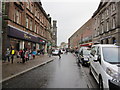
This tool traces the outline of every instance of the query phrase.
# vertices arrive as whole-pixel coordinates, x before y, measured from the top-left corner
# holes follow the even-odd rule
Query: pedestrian
[[[52,49],[49,49],[48,52],[49,57],[51,57],[52,53]]]
[[[25,52],[25,60],[28,61],[29,59],[29,53],[27,49]]]
[[[24,50],[20,49],[19,53],[21,60],[22,58],[21,59],[22,56],[22,51]]]
[[[25,49],[21,50],[21,53],[22,63],[25,63]]]
[[[60,60],[61,58],[61,50],[59,48],[58,54]]]
[[[5,62],[6,60],[7,58],[9,63],[10,61],[10,51],[8,47],[6,53],[5,58]]]
[[[32,53],[33,59],[35,59],[35,55],[38,53],[34,50]]]
[[[11,51],[11,62],[13,65],[13,63],[15,52],[14,48],[12,48]]]

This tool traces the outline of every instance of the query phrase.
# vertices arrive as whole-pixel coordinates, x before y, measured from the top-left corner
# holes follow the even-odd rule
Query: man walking
[[[60,60],[61,58],[61,51],[60,48],[58,54]]]
[[[9,63],[10,61],[10,57],[9,59],[10,55],[10,51],[8,47],[6,53],[5,58],[5,62],[7,58],[8,60]]]
[[[48,52],[49,57],[51,57],[52,53],[52,49],[49,49]]]
[[[11,62],[13,65],[13,63],[15,52],[15,51],[13,47],[11,50],[11,60],[12,58]]]

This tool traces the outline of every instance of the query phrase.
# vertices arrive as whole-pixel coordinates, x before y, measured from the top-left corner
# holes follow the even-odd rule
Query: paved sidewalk
[[[55,57],[48,57],[47,55],[41,56],[42,55],[38,56],[34,59],[30,60],[23,64],[24,63],[20,63],[21,60],[19,59],[15,59],[13,64],[12,64],[9,62],[2,63],[2,80],[0,80],[0,82],[8,80],[16,76],[26,72],[41,65],[45,64],[55,59]]]

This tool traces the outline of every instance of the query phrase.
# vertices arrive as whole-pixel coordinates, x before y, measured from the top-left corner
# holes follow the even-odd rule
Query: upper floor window
[[[26,28],[28,28],[28,16],[26,19]]]
[[[21,24],[21,12],[18,11],[20,10],[15,9],[14,17],[14,21],[17,23]]]
[[[112,5],[112,9],[113,11],[116,10],[116,6],[114,2]]]
[[[109,9],[107,7],[106,12],[106,16],[110,15],[109,14]]]
[[[103,21],[104,17],[104,13],[103,12],[101,18]]]
[[[35,32],[37,31],[37,27],[35,23],[34,33]]]
[[[30,30],[32,30],[32,19],[30,22]]]
[[[26,4],[28,9],[29,9],[29,4],[31,3],[27,2]]]
[[[37,12],[38,12],[36,8],[35,12],[35,16],[37,16]]]
[[[112,22],[112,28],[114,29],[116,26],[116,19],[117,18],[113,17]]]
[[[109,21],[107,21],[106,26],[106,30],[109,31]]]
[[[101,33],[104,33],[104,24],[101,24]]]

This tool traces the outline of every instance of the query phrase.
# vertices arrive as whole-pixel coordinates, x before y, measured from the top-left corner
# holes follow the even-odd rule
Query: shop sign
[[[15,28],[8,26],[8,36],[16,38],[25,40],[30,41],[37,43],[38,41],[37,37],[31,35],[26,33],[26,32],[21,31]]]
[[[27,39],[31,39],[31,37],[29,35],[25,34],[24,33],[24,38]]]

